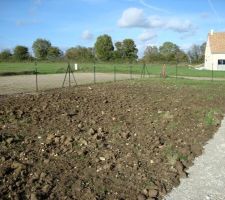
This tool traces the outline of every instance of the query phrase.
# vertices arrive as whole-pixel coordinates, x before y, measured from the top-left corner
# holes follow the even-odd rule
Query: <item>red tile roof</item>
[[[212,53],[225,53],[225,32],[214,32],[213,34],[209,34],[208,37],[209,37],[209,41],[211,52]]]

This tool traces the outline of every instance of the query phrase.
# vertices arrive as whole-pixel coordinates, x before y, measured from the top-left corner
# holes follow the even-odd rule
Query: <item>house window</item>
[[[218,65],[225,65],[225,59],[219,59],[218,61]]]

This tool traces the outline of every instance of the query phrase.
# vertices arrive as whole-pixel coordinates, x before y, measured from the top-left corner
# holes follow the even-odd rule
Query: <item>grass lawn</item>
[[[34,62],[30,62],[20,63],[21,62],[14,63],[0,62],[0,75],[15,74],[24,74],[33,73],[36,67],[40,74],[46,74],[65,73],[67,66],[67,62],[40,62],[35,66]],[[143,69],[143,64],[118,64],[96,63],[95,68],[96,73],[103,72],[107,73],[116,71],[116,73],[128,73],[132,72],[134,74],[141,74]],[[177,66],[177,75],[180,76],[208,77],[212,77],[212,72],[207,70],[197,70],[193,68],[181,66]],[[146,74],[156,75],[160,75],[161,70],[162,66],[161,64],[146,64]],[[78,65],[79,69],[78,72],[94,72],[94,63],[82,63]],[[175,65],[168,65],[166,70],[168,76],[176,76],[176,69]],[[225,78],[225,71],[214,71],[213,75],[216,77]],[[72,66],[73,69],[73,63]]]
[[[225,89],[225,82],[221,81],[216,81],[216,80],[212,82],[211,80],[203,80],[205,81],[200,80],[196,80],[179,78],[177,80],[174,78],[165,78],[167,79],[159,78],[146,78],[142,79],[134,79],[133,81],[134,83],[147,84],[145,85],[152,84],[150,85],[158,84],[169,85],[174,87],[174,89],[181,87],[189,87],[193,89],[202,89],[207,91],[210,90],[215,90],[215,88],[222,91]],[[225,94],[220,94],[223,96],[225,96]],[[210,94],[211,93],[207,94],[210,95]]]

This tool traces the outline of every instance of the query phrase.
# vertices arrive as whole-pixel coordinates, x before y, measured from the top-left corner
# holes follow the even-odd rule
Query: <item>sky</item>
[[[41,38],[49,40],[53,46],[57,46],[64,51],[69,48],[79,45],[88,47],[92,47],[96,41],[97,37],[104,34],[108,34],[112,37],[113,43],[124,40],[126,38],[130,38],[134,40],[139,51],[139,56],[141,57],[146,47],[150,45],[161,46],[165,41],[170,41],[180,46],[180,48],[186,51],[194,44],[201,44],[207,40],[207,34],[212,29],[216,32],[220,32],[225,31],[225,0],[0,0],[0,50],[7,49],[12,49],[17,45],[23,45],[28,47],[32,51],[32,44],[37,38]]]

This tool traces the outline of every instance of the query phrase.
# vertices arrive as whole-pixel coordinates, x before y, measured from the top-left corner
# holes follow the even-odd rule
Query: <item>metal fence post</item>
[[[93,71],[94,75],[94,85],[96,82],[96,66],[94,61]]]
[[[116,66],[114,64],[114,82],[116,82]]]
[[[132,81],[132,65],[130,65],[130,78]]]
[[[69,89],[71,86],[71,80],[70,76],[71,72],[70,63],[68,63],[69,73]]]
[[[38,92],[38,72],[36,67],[35,71],[36,77],[36,92]]]
[[[178,69],[178,62],[176,62],[176,79],[177,81]]]
[[[35,60],[35,80],[36,92],[38,92],[38,72],[37,67],[37,63]]]
[[[214,79],[214,75],[213,64],[212,65],[212,80],[211,81],[215,80]]]

